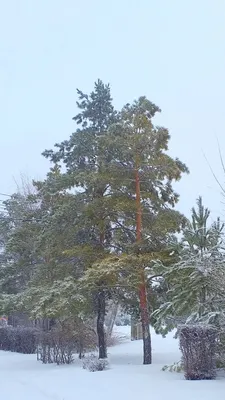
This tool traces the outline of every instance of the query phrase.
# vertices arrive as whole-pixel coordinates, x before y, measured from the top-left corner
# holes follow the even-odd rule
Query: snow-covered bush
[[[123,334],[114,333],[109,337],[107,337],[107,347],[112,347],[118,345],[122,343],[127,339],[127,335]]]
[[[64,364],[71,364],[73,361],[73,355],[75,351],[75,347],[76,345],[74,337],[71,334],[71,332],[67,332],[63,329],[55,328],[50,331],[46,332],[41,332],[38,337],[37,355],[37,359],[41,361],[45,364],[50,363],[56,363],[57,365]]]
[[[75,321],[74,326],[70,326],[70,331],[72,328],[73,332],[76,346],[75,351],[79,354],[79,358],[82,358],[86,351],[87,352],[94,352],[98,347],[98,343],[97,334],[92,324],[92,321],[86,321],[84,322],[80,320],[81,321]]]
[[[88,356],[83,359],[83,369],[86,369],[90,371],[91,372],[102,371],[107,369],[109,365],[107,359],[99,359],[96,355],[92,354],[89,356]]]
[[[97,347],[97,336],[89,321],[85,321],[85,324],[80,318],[75,320],[67,319],[57,321],[55,326],[49,331],[41,332],[38,336],[37,359],[45,363],[69,364],[73,362],[75,352],[79,354],[79,358],[83,358],[85,351],[94,351]]]
[[[179,327],[178,332],[180,343],[180,349],[182,353],[182,362],[184,370],[185,378],[188,380],[207,380],[215,378],[216,368],[216,359],[215,355],[216,351],[216,330],[212,327],[206,325],[198,324],[200,325],[183,325]]]
[[[2,350],[16,352],[26,354],[34,354],[36,350],[36,340],[37,330],[33,328],[23,327],[14,327],[9,326],[5,327],[0,327],[0,349]]]
[[[195,315],[191,316],[190,316],[188,320],[193,322],[189,322],[191,323],[199,323],[212,326],[215,329],[216,333],[216,364],[217,368],[225,368],[225,314],[224,309],[220,309],[219,307],[218,311],[216,311],[210,312],[204,315],[199,319],[198,318],[194,319]],[[216,309],[217,305],[215,300],[214,305]],[[220,307],[222,308],[224,304],[224,302],[223,301]]]

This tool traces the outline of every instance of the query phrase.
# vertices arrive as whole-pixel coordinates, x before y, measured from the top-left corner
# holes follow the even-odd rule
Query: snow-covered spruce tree
[[[154,317],[156,320],[156,327],[163,332],[176,326],[179,321],[190,323],[199,322],[203,322],[211,324],[219,324],[219,319],[223,325],[224,318],[225,300],[225,259],[223,235],[223,226],[219,219],[214,223],[210,225],[208,221],[210,214],[209,210],[203,206],[201,197],[197,201],[197,209],[192,208],[192,220],[184,230],[182,239],[180,244],[179,257],[178,261],[172,266],[164,268],[164,279],[168,286],[167,296],[167,300],[159,309],[154,312]]]
[[[57,177],[58,190],[65,189],[75,189],[81,192],[79,195],[79,215],[76,226],[78,231],[84,230],[89,233],[89,239],[86,235],[86,243],[78,243],[70,247],[69,256],[81,259],[86,270],[92,263],[96,261],[96,257],[99,259],[109,251],[110,245],[110,198],[106,196],[110,185],[107,168],[109,160],[109,156],[99,147],[99,139],[108,129],[110,125],[117,120],[117,114],[113,108],[109,85],[105,85],[100,79],[95,84],[94,89],[89,96],[78,90],[79,100],[77,104],[79,112],[74,118],[78,127],[68,140],[56,145],[56,150],[50,150],[43,153],[45,157],[55,164],[55,166],[64,165],[66,172]],[[99,342],[99,358],[107,358],[106,340],[104,329],[104,323],[106,310],[107,294],[104,288],[99,286],[93,295],[94,305],[97,315],[97,331]],[[73,215],[71,211],[71,219]]]

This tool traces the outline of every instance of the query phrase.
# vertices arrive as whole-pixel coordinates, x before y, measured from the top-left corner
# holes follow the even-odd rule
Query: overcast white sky
[[[186,215],[200,193],[211,210],[213,216],[225,215],[222,196],[203,156],[203,151],[221,182],[225,181],[218,156],[217,137],[225,156],[225,0],[219,0],[67,0],[9,0],[1,2],[0,25],[0,192],[12,193],[15,189],[14,176],[17,180],[22,172],[33,178],[43,178],[48,169],[48,163],[40,154],[46,148],[52,148],[54,143],[68,138],[75,126],[71,119],[76,113],[76,87],[89,93],[92,89],[94,81],[99,78],[111,84],[115,107],[119,107],[141,95],[145,95],[162,108],[160,123],[169,128],[172,136],[170,152],[187,163],[192,173],[177,186],[181,196],[179,207]]]

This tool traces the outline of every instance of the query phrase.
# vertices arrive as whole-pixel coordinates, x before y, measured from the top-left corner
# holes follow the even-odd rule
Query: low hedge
[[[7,351],[15,352],[25,354],[34,354],[36,351],[36,344],[37,330],[33,328],[23,327],[14,327],[9,326],[5,327],[0,327],[0,350]]]

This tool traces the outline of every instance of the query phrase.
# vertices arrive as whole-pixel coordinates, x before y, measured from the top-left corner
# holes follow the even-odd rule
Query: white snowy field
[[[153,364],[149,366],[142,365],[142,341],[131,342],[129,338],[121,344],[109,349],[110,369],[102,372],[90,372],[82,369],[80,360],[76,360],[75,364],[67,366],[44,365],[36,361],[36,355],[23,355],[5,352],[0,352],[0,400],[114,400],[136,400],[142,397],[146,399],[171,400],[211,400],[215,396],[217,400],[225,399],[225,377],[212,381],[185,381],[182,374],[161,371],[164,364],[172,364],[180,359],[177,340],[173,339],[172,333],[165,340],[152,332],[153,358]],[[129,334],[129,328],[124,327],[116,329],[123,334]]]

